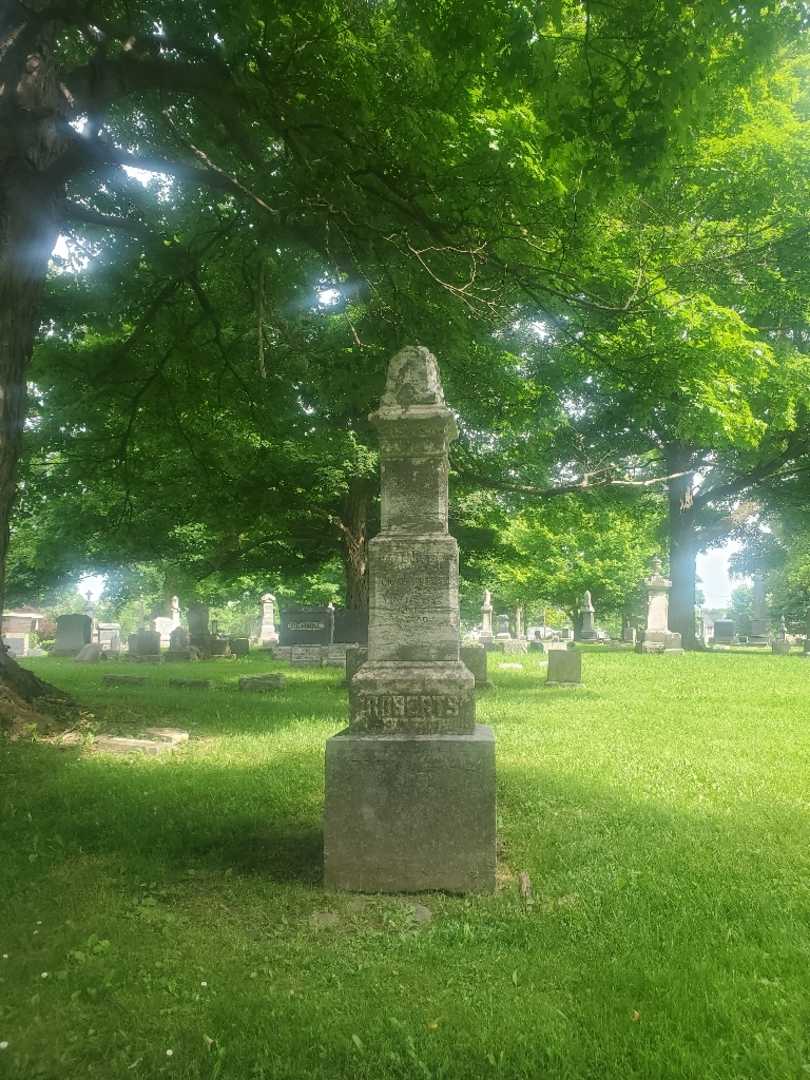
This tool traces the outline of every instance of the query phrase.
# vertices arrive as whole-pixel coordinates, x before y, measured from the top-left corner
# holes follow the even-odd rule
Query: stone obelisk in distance
[[[370,418],[380,438],[382,519],[381,532],[369,545],[370,600],[368,658],[350,680],[350,728],[326,742],[325,879],[328,886],[359,891],[412,891],[416,890],[491,891],[495,883],[495,741],[489,728],[475,725],[474,678],[459,659],[458,546],[448,531],[448,445],[457,435],[456,423],[445,404],[436,359],[424,348],[406,347],[391,360],[382,405]]]

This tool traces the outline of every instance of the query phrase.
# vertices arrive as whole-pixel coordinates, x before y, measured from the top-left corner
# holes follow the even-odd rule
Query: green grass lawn
[[[497,733],[501,888],[493,897],[362,897],[324,892],[320,884],[323,741],[345,725],[347,705],[338,670],[299,671],[259,659],[180,666],[79,665],[63,660],[30,661],[32,669],[81,697],[101,730],[135,733],[150,723],[189,728],[191,744],[163,758],[115,757],[27,742],[0,743],[0,1046],[0,1078],[334,1078],[489,1077],[736,1080],[810,1077],[810,661],[766,653],[656,657],[588,652],[582,690],[544,690],[542,668],[533,654],[521,673],[490,668],[495,687],[479,698],[479,718]],[[269,696],[236,693],[238,675],[286,669],[288,688]],[[102,674],[113,671],[152,675],[151,687],[102,688]],[[170,676],[215,679],[212,691],[169,690]],[[527,902],[516,882],[527,870],[535,893]]]

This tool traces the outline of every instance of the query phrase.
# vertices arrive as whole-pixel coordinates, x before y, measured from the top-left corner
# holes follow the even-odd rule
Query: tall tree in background
[[[715,132],[694,144],[675,166],[669,183],[640,186],[600,218],[582,270],[595,301],[547,323],[542,336],[527,344],[541,379],[547,382],[549,369],[557,372],[568,431],[560,441],[561,463],[572,487],[584,493],[613,485],[640,491],[657,482],[668,492],[668,543],[673,584],[669,624],[681,634],[686,647],[695,647],[696,554],[735,535],[781,487],[810,468],[807,418],[810,407],[810,294],[805,251],[810,219],[810,126],[807,120],[807,59],[786,55],[774,71],[732,97],[731,107],[718,116]]]

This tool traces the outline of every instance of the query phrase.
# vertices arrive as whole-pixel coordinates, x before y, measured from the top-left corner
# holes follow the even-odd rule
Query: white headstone
[[[259,646],[271,647],[278,644],[279,638],[275,625],[275,609],[276,599],[274,595],[268,592],[262,595],[261,600],[262,610],[258,641]]]

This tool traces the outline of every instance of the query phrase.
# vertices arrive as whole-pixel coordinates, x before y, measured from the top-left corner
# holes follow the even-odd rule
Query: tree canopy
[[[4,116],[14,136],[5,145],[4,221],[16,214],[0,262],[4,308],[2,379],[10,386],[32,383],[9,587],[30,592],[79,566],[97,571],[153,561],[165,569],[164,589],[217,595],[277,582],[333,582],[342,563],[348,604],[366,603],[365,545],[376,526],[376,450],[366,420],[381,391],[387,357],[405,342],[425,343],[437,353],[462,435],[453,452],[455,521],[471,584],[497,574],[505,595],[530,585],[493,557],[500,543],[537,573],[529,592],[564,607],[588,585],[612,608],[640,567],[626,557],[632,536],[646,559],[663,509],[654,492],[669,487],[670,552],[676,577],[682,550],[690,560],[739,518],[740,500],[794,475],[805,459],[807,279],[801,254],[807,227],[806,8],[784,0],[760,4],[555,0],[540,5],[443,3],[260,4],[37,2],[7,13],[0,24]],[[615,550],[598,548],[582,576],[552,568],[549,539],[605,525]],[[15,391],[0,442],[0,491],[8,518],[23,427],[22,397]],[[59,233],[67,241],[45,279],[46,260]],[[681,520],[700,509],[700,536]]]

